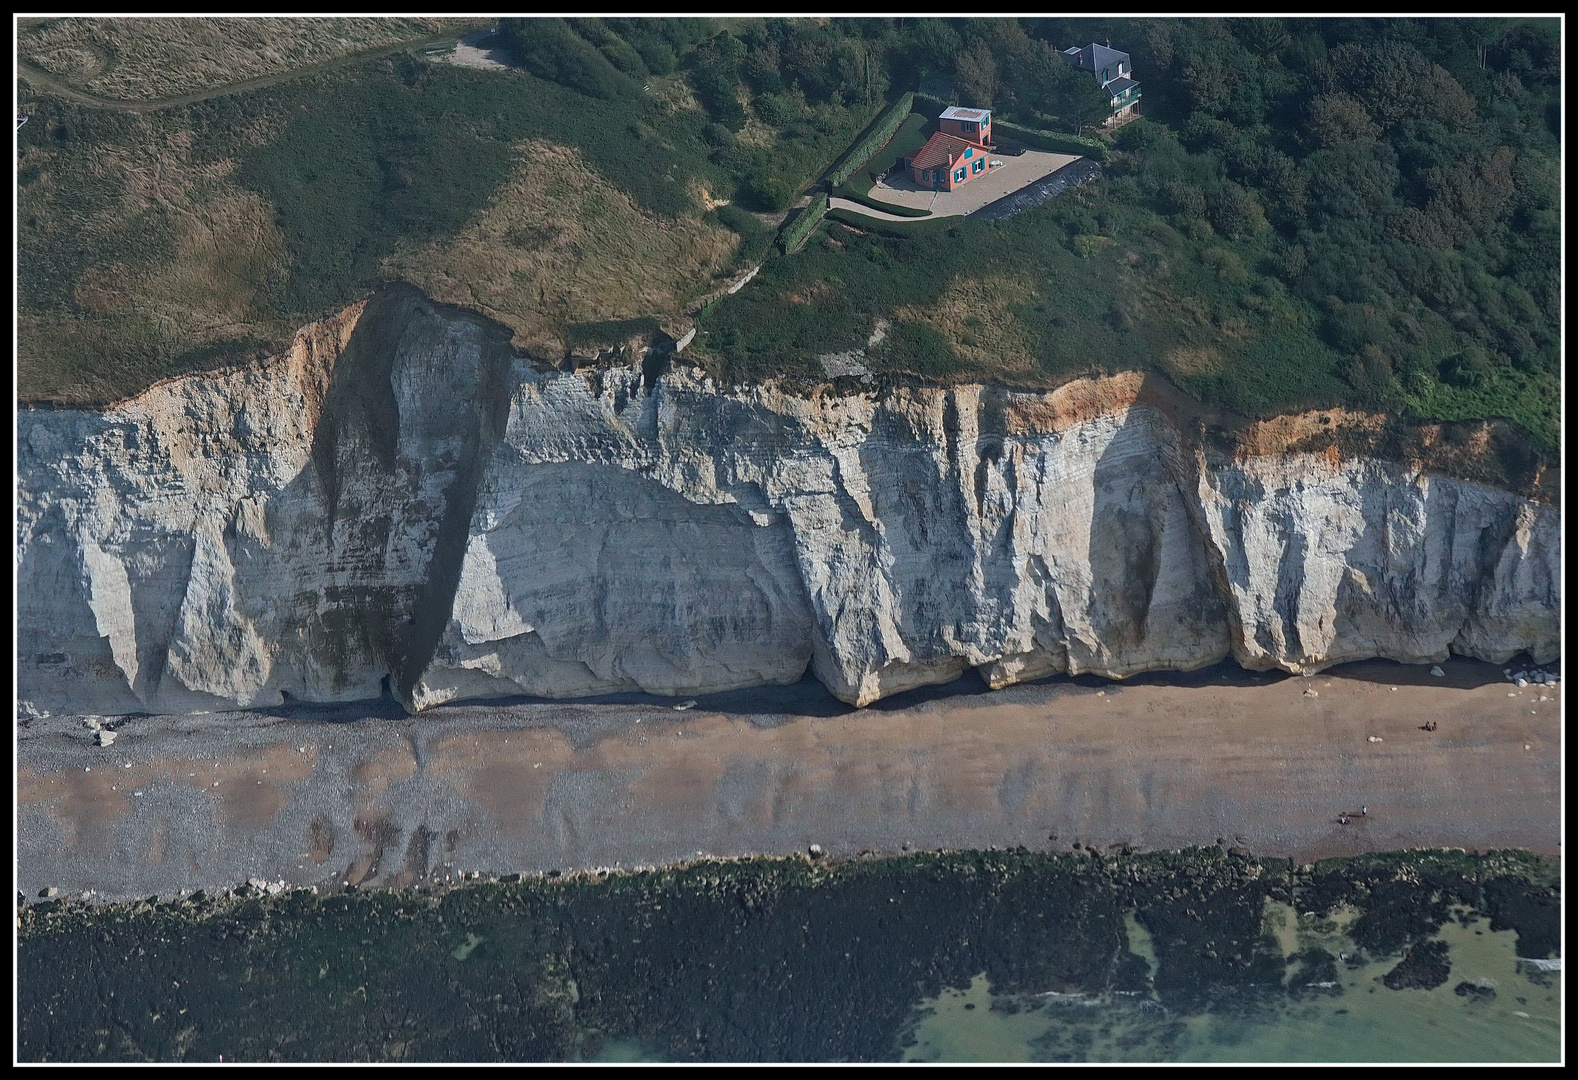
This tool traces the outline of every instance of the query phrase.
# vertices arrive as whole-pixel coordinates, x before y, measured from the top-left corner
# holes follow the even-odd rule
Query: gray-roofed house
[[[1065,60],[1081,70],[1090,72],[1109,94],[1113,113],[1104,124],[1109,127],[1116,126],[1131,118],[1140,98],[1140,83],[1133,78],[1129,54],[1098,43],[1092,43],[1085,47],[1071,47],[1060,52]]]

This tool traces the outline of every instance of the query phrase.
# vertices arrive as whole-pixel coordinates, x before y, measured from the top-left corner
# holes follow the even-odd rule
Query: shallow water
[[[898,1041],[905,1060],[943,1062],[1089,1061],[1094,1062],[1552,1062],[1560,1060],[1560,972],[1545,973],[1515,956],[1516,933],[1492,931],[1481,921],[1475,925],[1444,924],[1436,938],[1447,943],[1452,976],[1436,989],[1389,990],[1380,980],[1397,962],[1396,957],[1339,964],[1337,986],[1313,986],[1293,995],[1279,988],[1241,992],[1194,1011],[1166,1007],[1150,995],[994,995],[983,972],[965,989],[951,989],[921,1003]],[[1289,954],[1317,945],[1336,955],[1355,954],[1356,946],[1342,931],[1345,918],[1321,921],[1300,917],[1284,905],[1268,904],[1268,926]],[[1148,935],[1131,913],[1128,921],[1131,949],[1156,968]],[[1495,991],[1493,995],[1455,991],[1464,982]]]

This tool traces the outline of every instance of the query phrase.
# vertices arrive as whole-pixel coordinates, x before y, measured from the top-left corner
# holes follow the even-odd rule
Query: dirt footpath
[[[112,746],[98,747],[78,718],[51,718],[24,725],[19,744],[19,887],[31,895],[48,886],[114,898],[224,887],[252,877],[298,884],[403,884],[423,876],[656,864],[704,854],[793,853],[816,843],[831,854],[912,847],[1170,848],[1218,841],[1300,860],[1410,847],[1519,848],[1560,855],[1560,740],[1558,691],[1536,685],[1517,690],[1488,665],[1455,661],[1441,680],[1417,668],[1372,661],[1311,678],[1254,675],[1230,668],[1116,684],[1081,678],[821,716],[746,707],[681,711],[655,704],[460,706],[408,718],[331,713],[310,719],[239,713],[123,720]]]

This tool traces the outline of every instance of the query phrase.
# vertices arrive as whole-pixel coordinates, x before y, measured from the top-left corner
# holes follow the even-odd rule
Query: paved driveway
[[[939,192],[920,188],[907,175],[878,182],[870,191],[870,197],[876,201],[930,210],[933,217],[965,216],[1039,181],[1050,174],[1079,159],[1078,155],[1061,154],[1027,149],[1022,155],[1015,157],[996,154],[988,159],[1004,163],[951,192]],[[875,217],[884,216],[856,204],[845,207]],[[924,220],[913,218],[900,218],[897,220]]]
[[[932,215],[918,217],[899,215],[877,210],[849,199],[833,195],[829,200],[829,207],[833,209],[844,209],[873,219],[898,222],[913,222],[930,220]]]

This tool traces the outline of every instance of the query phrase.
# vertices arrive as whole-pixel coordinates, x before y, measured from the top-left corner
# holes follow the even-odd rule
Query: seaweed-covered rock
[[[1544,959],[1553,956],[1560,947],[1560,901],[1553,891],[1515,877],[1504,876],[1486,883],[1484,888],[1486,904],[1491,914],[1490,929],[1494,931],[1513,929],[1518,935],[1516,951],[1519,958]]]
[[[1432,989],[1445,983],[1449,979],[1451,965],[1448,956],[1448,945],[1442,941],[1423,942],[1412,948],[1396,966],[1383,977],[1384,984],[1393,990],[1412,989]]]
[[[1325,949],[1315,946],[1301,953],[1294,954],[1288,958],[1288,963],[1300,965],[1288,979],[1288,988],[1296,990],[1314,987],[1319,988],[1334,987],[1339,983],[1335,957]]]

